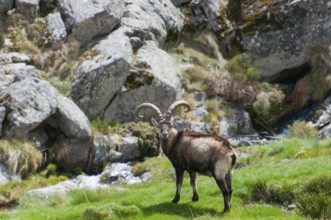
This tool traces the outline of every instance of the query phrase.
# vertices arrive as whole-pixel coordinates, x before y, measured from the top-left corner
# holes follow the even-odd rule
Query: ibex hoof
[[[226,209],[224,209],[222,213],[226,213],[230,211],[230,209],[228,208]]]
[[[192,197],[192,201],[194,201],[192,202],[199,201],[199,196],[195,195]]]
[[[171,202],[176,204],[177,202],[178,204],[179,199],[178,198],[174,198]]]

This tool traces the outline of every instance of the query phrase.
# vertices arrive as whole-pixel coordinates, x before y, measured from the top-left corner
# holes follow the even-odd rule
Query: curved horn
[[[183,100],[179,101],[177,101],[172,104],[171,104],[166,113],[166,120],[170,120],[172,115],[177,107],[183,106],[186,107],[185,113],[186,111],[186,113],[190,111],[191,111],[191,107],[189,103]]]
[[[143,118],[143,115],[140,114],[141,110],[145,108],[153,110],[153,112],[157,114],[158,118],[159,121],[163,119],[163,117],[162,113],[159,109],[158,107],[153,104],[149,103],[143,103],[139,105],[136,108],[135,113],[136,117],[141,118]]]

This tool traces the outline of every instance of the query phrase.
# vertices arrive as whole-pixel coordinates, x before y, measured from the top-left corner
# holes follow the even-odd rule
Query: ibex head
[[[189,112],[191,109],[191,107],[189,103],[185,101],[181,100],[182,101],[177,101],[170,105],[164,116],[158,107],[153,104],[149,103],[144,103],[137,106],[135,113],[138,118],[142,118],[144,116],[140,114],[142,109],[149,109],[153,111],[156,115],[157,116],[156,121],[152,119],[152,121],[154,125],[159,127],[160,131],[160,135],[162,139],[166,140],[169,136],[169,132],[172,127],[172,123],[171,119],[175,111],[178,107],[184,107],[186,108],[185,112]]]

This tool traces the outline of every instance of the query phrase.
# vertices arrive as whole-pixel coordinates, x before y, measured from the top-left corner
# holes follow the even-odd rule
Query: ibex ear
[[[158,127],[159,125],[159,123],[157,122],[158,121],[153,118],[151,118],[151,123],[152,121],[153,126]]]

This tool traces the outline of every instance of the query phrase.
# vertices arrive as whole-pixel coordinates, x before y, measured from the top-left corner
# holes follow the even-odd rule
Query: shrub
[[[84,211],[83,215],[83,219],[88,220],[99,220],[112,219],[111,216],[111,214],[104,210],[99,208],[99,209],[92,207],[94,208],[88,208]]]
[[[128,217],[137,215],[141,214],[141,211],[137,206],[133,205],[122,205],[113,203],[112,205],[111,203],[111,209],[114,214],[119,217]]]
[[[92,117],[91,120],[92,128],[95,133],[96,131],[101,132],[103,134],[108,134],[110,130],[110,126],[105,122],[100,119],[100,117]]]
[[[295,195],[295,191],[294,193],[295,186],[286,185],[276,186],[269,185],[264,181],[259,180],[254,183],[253,182],[252,188],[251,201],[256,202],[260,202],[262,201],[268,203],[276,203],[285,206],[290,204],[294,201]]]
[[[155,156],[158,154],[159,150],[159,145],[158,132],[157,128],[153,127],[149,123],[145,122],[132,122],[130,123],[126,123],[116,127],[112,127],[111,132],[116,133],[122,136],[128,136],[132,135],[138,137],[138,143],[141,151],[144,156]]]
[[[319,133],[317,129],[308,125],[306,122],[302,121],[296,121],[291,125],[293,126],[289,126],[289,132],[287,136],[289,137],[306,138],[317,138],[319,137]]]
[[[256,81],[260,79],[260,75],[261,75],[260,71],[256,68],[257,64],[252,60],[248,54],[243,53],[236,56],[231,59],[226,65],[227,70],[234,76],[234,78],[245,81]]]
[[[330,65],[331,59],[331,48],[327,46],[323,45],[314,45],[309,48],[308,53],[309,58],[310,56],[310,62],[311,70],[308,74],[298,81],[295,87],[293,94],[293,98],[292,109],[296,111],[302,109],[309,104],[310,101],[316,102],[321,100],[327,95],[331,88],[331,69]]]
[[[326,174],[314,178],[310,180],[305,184],[303,186],[300,193],[298,193],[297,200],[299,210],[305,215],[310,217],[314,219],[331,219],[331,174],[327,175]]]
[[[256,100],[253,104],[253,109],[258,119],[267,120],[273,120],[272,116],[274,115],[278,115],[280,113],[283,106],[284,94],[280,91],[276,89],[272,89],[271,91],[267,92],[262,91],[257,95]]]

